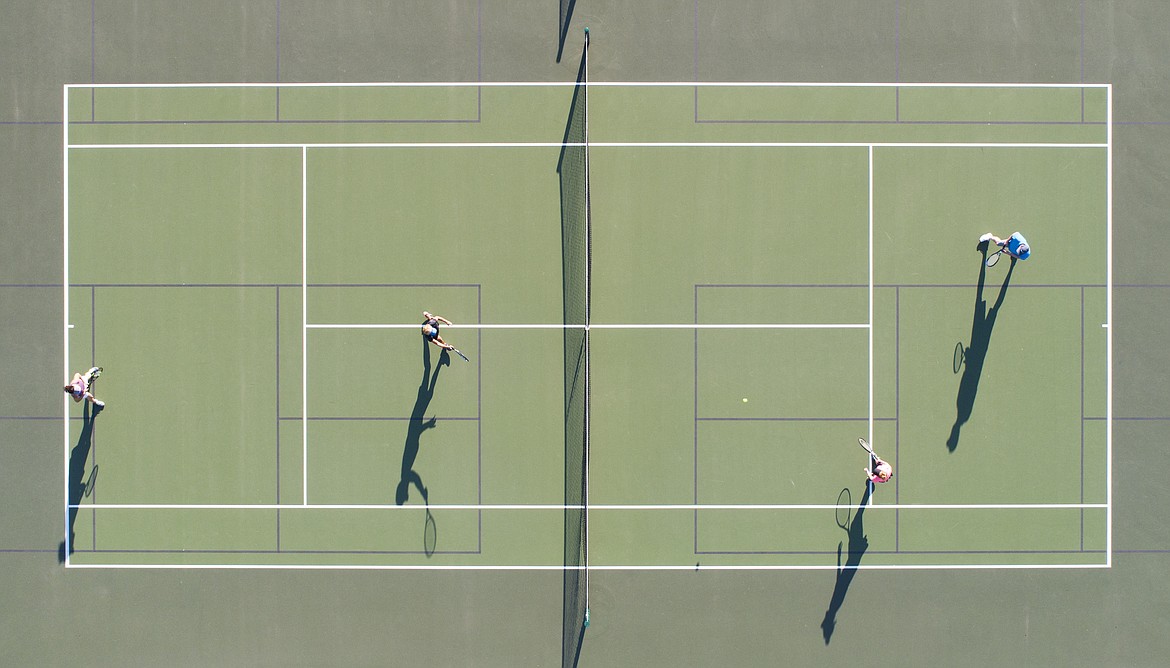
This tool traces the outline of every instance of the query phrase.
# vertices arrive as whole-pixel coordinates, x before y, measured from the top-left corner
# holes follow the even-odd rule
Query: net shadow
[[[559,0],[558,48],[556,56],[556,62],[560,63],[562,56],[565,43],[571,21],[576,0]]]

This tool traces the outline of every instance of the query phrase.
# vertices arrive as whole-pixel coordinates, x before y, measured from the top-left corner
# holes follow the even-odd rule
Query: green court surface
[[[100,387],[120,405],[82,460],[70,461],[71,487],[96,481],[72,509],[69,566],[472,568],[564,569],[579,565],[564,553],[566,511],[584,507],[588,569],[838,568],[851,514],[870,536],[860,568],[1108,566],[1110,535],[1108,476],[1109,135],[1096,121],[1108,116],[1108,87],[553,85],[68,87],[67,92],[68,369],[107,365]],[[566,499],[565,406],[573,383],[556,371],[571,351],[562,330],[583,328],[571,283],[589,286],[585,500]],[[982,231],[1023,228],[1051,262],[983,267]],[[856,437],[866,436],[898,469],[893,483],[867,494]],[[457,322],[446,334],[472,361],[441,355],[417,336],[424,307]],[[71,420],[66,448],[88,441],[89,420]],[[588,180],[559,166],[579,155],[588,142]],[[833,121],[895,118],[907,124],[839,128]],[[564,265],[578,246],[589,262]],[[325,118],[369,123],[302,124]],[[584,214],[588,227],[561,225]]]
[[[1170,360],[1166,345],[1170,95],[1163,45],[1170,8],[1165,2],[841,0],[833,3],[573,0],[451,3],[289,0],[15,0],[0,25],[7,86],[0,86],[0,302],[5,383],[0,388],[0,574],[13,603],[1,617],[5,666],[871,666],[1159,666],[1165,663],[1170,525],[1162,517]],[[986,267],[978,236],[1021,231],[1036,251],[1028,261]],[[61,396],[61,380],[97,364],[105,370],[93,389],[108,406],[98,414]],[[455,321],[441,331],[470,361],[428,347],[418,334],[424,308]],[[863,437],[894,467],[893,481],[868,489]]]

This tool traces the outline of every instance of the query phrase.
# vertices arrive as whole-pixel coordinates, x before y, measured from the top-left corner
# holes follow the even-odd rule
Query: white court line
[[[1107,181],[1108,217],[1108,281],[1108,321],[1112,320],[1112,107],[1112,86],[1108,84],[1076,84],[976,83],[828,83],[806,82],[775,83],[761,82],[590,82],[590,86],[632,86],[716,87],[721,86],[746,87],[754,86],[771,87],[871,87],[923,88],[1066,88],[1078,89],[1107,88],[1108,104],[1107,140],[1106,144],[1090,143],[1062,144],[1054,143],[926,143],[904,142],[877,143],[867,142],[834,143],[822,142],[778,142],[756,143],[734,142],[640,142],[636,143],[598,142],[591,145],[598,148],[617,147],[745,147],[777,148],[790,147],[868,147],[872,153],[872,147],[920,148],[1105,148],[1107,152],[1109,177]],[[324,83],[265,83],[261,84],[241,83],[224,84],[204,83],[170,84],[65,84],[64,118],[65,202],[65,274],[67,279],[68,269],[68,155],[70,148],[116,149],[121,148],[301,148],[303,163],[307,147],[336,148],[385,147],[419,148],[478,147],[561,147],[565,145],[559,142],[537,143],[448,143],[428,144],[417,143],[401,144],[390,143],[278,144],[87,144],[71,145],[68,140],[68,88],[124,88],[196,88],[255,87],[291,88],[304,87],[399,87],[422,86],[447,87],[462,86],[481,87],[504,86],[575,86],[577,82],[463,82],[459,83],[441,82],[417,83],[393,82],[371,83],[350,84]],[[1021,505],[1001,504],[986,506],[941,505],[937,506],[912,506],[922,508],[964,508],[993,507],[1010,508],[1065,507],[1088,508],[1106,507],[1108,511],[1108,521],[1107,552],[1110,558],[1112,553],[1112,387],[1112,332],[1106,323],[1108,342],[1108,359],[1107,372],[1109,377],[1107,407],[1107,418],[1108,422],[1107,445],[1108,455],[1107,466],[1108,504],[1039,504]],[[351,327],[347,325],[311,325],[307,323],[307,305],[304,298],[307,291],[307,256],[305,222],[306,209],[305,196],[303,194],[302,267],[303,276],[302,285],[303,327],[302,345],[303,361],[308,358],[305,345],[308,328]],[[973,568],[1081,568],[1101,566],[1070,565],[1008,565],[1004,566],[988,565],[956,566],[952,565],[932,566],[862,566],[867,569],[899,568],[918,569],[939,568],[950,569]],[[870,329],[872,346],[872,329],[870,324],[858,325],[771,325],[759,327],[787,328],[842,328],[853,327]],[[736,569],[763,570],[809,569],[802,566],[755,567],[727,567],[710,566],[702,568],[712,570]],[[599,569],[640,569],[655,570],[670,569],[689,570],[691,566],[669,567],[615,567],[595,566]],[[307,408],[307,364],[303,363],[302,392],[303,407]],[[68,507],[68,419],[66,419],[65,431],[66,469],[66,504]],[[674,327],[690,329],[723,327],[725,325],[658,325],[658,327]],[[592,325],[599,328],[653,327],[650,325]],[[68,376],[68,335],[66,331],[65,344],[65,372]],[[66,313],[68,313],[68,280],[65,280],[65,295]],[[307,459],[307,421],[304,425],[305,455]],[[539,567],[498,567],[506,569],[530,570]],[[393,325],[356,325],[356,327],[397,327]],[[135,567],[124,566],[74,565],[77,567]],[[305,502],[307,505],[307,465],[305,471]],[[903,508],[912,507],[892,504],[883,508]],[[316,507],[317,506],[274,506],[282,508]],[[484,570],[492,567],[469,567],[475,570]],[[520,327],[515,325],[495,325],[495,327]],[[605,509],[605,506],[590,506],[591,509]],[[406,328],[418,327],[415,324],[399,326]],[[224,568],[248,568],[232,565]],[[216,567],[212,566],[192,566],[193,568]],[[804,509],[818,506],[796,506]],[[559,570],[564,567],[554,566],[550,569]],[[270,566],[255,566],[259,568],[274,568]],[[479,325],[480,329],[494,326]],[[66,403],[66,418],[68,418],[68,404]],[[303,164],[303,183],[306,178]],[[419,567],[434,570],[433,566]],[[174,568],[174,566],[158,566],[162,568]],[[294,566],[290,568],[308,568],[303,566]],[[338,568],[335,566],[326,566],[321,568]],[[837,506],[822,506],[827,509]],[[870,322],[872,323],[872,301]],[[872,390],[872,372],[871,368],[871,394]],[[871,229],[871,250],[872,254],[872,233]],[[615,505],[615,509],[624,507]],[[830,565],[823,568],[835,568]],[[556,324],[555,328],[564,327]],[[872,422],[870,429],[872,439]],[[152,566],[135,566],[149,568]]]
[[[833,564],[817,565],[703,565],[698,567],[690,565],[592,565],[586,566],[542,565],[301,565],[279,564],[266,565],[248,564],[80,564],[66,564],[71,568],[104,569],[197,570],[392,570],[415,571],[564,571],[568,570],[607,571],[759,571],[842,570],[1010,570],[1033,569],[1087,569],[1108,568],[1108,564],[963,564],[959,565],[937,564],[862,564],[839,567]]]
[[[1113,550],[1113,481],[1112,472],[1113,454],[1112,445],[1113,423],[1113,330],[1111,326],[1107,326],[1113,322],[1113,88],[1111,84],[1107,89],[1107,147],[1106,169],[1107,263],[1107,308],[1106,323],[1107,363],[1106,434],[1107,457],[1106,466],[1107,504],[1106,564],[1111,567]]]
[[[868,419],[868,443],[874,443],[874,284],[874,149],[871,145],[868,150],[868,285]],[[869,506],[873,504],[875,491],[871,490]]]
[[[428,506],[384,504],[133,504],[80,504],[68,506],[72,508],[103,510],[376,510],[399,511],[441,510],[552,511],[577,510],[601,511],[744,510],[836,510],[838,506],[833,504],[603,504],[586,506],[557,504],[432,504]],[[873,509],[892,510],[1053,510],[1106,509],[1107,503],[1048,503],[1016,504],[1004,503],[1000,504],[886,504]]]
[[[66,86],[63,96],[63,120],[62,124],[63,142],[63,260],[62,266],[63,308],[63,377],[67,379],[71,378],[69,365],[69,324],[70,301],[69,262],[70,171],[69,166],[69,92]],[[69,396],[64,393],[62,397],[63,413],[63,483],[65,512],[64,517],[64,545],[65,565],[68,566],[71,550],[71,534],[69,522],[69,471],[70,439]]]
[[[575,87],[582,84],[575,81],[478,81],[453,82],[422,81],[418,82],[243,82],[123,83],[65,84],[65,88],[91,89],[100,88],[117,89],[252,88],[364,88],[381,87],[392,88],[425,87],[453,88],[462,87],[480,88],[503,87]],[[725,81],[591,81],[584,84],[590,87],[797,87],[948,88],[1064,88],[1072,89],[1107,88],[1112,84],[1078,83],[1056,83],[928,82],[805,82]]]
[[[838,324],[824,323],[764,324],[734,324],[730,323],[706,324],[670,324],[658,323],[636,324],[593,324],[589,325],[549,323],[547,324],[466,324],[442,325],[446,329],[551,329],[555,330],[572,329],[683,329],[687,330],[704,329],[869,329],[870,325],[863,323],[842,323]],[[309,329],[418,329],[420,324],[330,323],[311,323],[304,326]]]
[[[743,142],[715,141],[703,142],[691,141],[687,142],[591,142],[588,148],[701,148],[705,147],[724,148],[865,148],[869,147],[892,148],[1059,148],[1065,149],[1108,148],[1107,143],[968,142]],[[549,148],[580,147],[581,143],[546,142],[353,142],[301,143],[176,143],[68,144],[67,149],[266,149],[313,148],[395,148],[412,149],[469,148]]]
[[[308,310],[307,305],[307,155],[307,148],[303,146],[301,150],[302,168],[302,304],[302,419],[303,453],[302,470],[303,504],[308,504],[308,487],[307,480],[309,467],[308,462],[308,419],[307,392],[308,388],[307,369]]]

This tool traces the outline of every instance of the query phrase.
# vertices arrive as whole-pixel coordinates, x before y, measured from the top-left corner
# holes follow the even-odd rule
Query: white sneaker
[[[99,408],[103,408],[105,407],[105,403],[104,402],[99,400],[95,400],[94,402],[95,406]]]
[[[990,241],[993,235],[990,233],[986,233],[981,236],[980,235],[979,241],[982,242]]]

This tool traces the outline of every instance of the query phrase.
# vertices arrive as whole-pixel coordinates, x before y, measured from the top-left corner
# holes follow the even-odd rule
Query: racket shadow
[[[437,527],[434,518],[429,509],[429,497],[426,501],[427,508],[425,514],[423,543],[425,556],[429,558],[435,553],[437,544]]]
[[[847,552],[843,553],[844,541],[838,544],[838,566],[833,593],[821,624],[823,640],[826,645],[830,643],[836,624],[836,616],[843,604],[851,584],[858,571],[858,567],[869,545],[864,529],[864,514],[869,502],[872,486],[867,483],[865,491],[847,528],[843,527],[847,534]],[[841,563],[841,557],[845,555],[845,563]]]
[[[969,419],[972,413],[993,329],[1006,295],[1016,262],[1015,258],[1010,258],[1010,264],[994,304],[989,308],[984,297],[986,275],[987,241],[979,244],[982,259],[980,263],[970,338],[970,344],[962,353],[962,373],[956,398],[956,418],[946,443],[948,450],[953,453],[958,447],[961,428]]]

